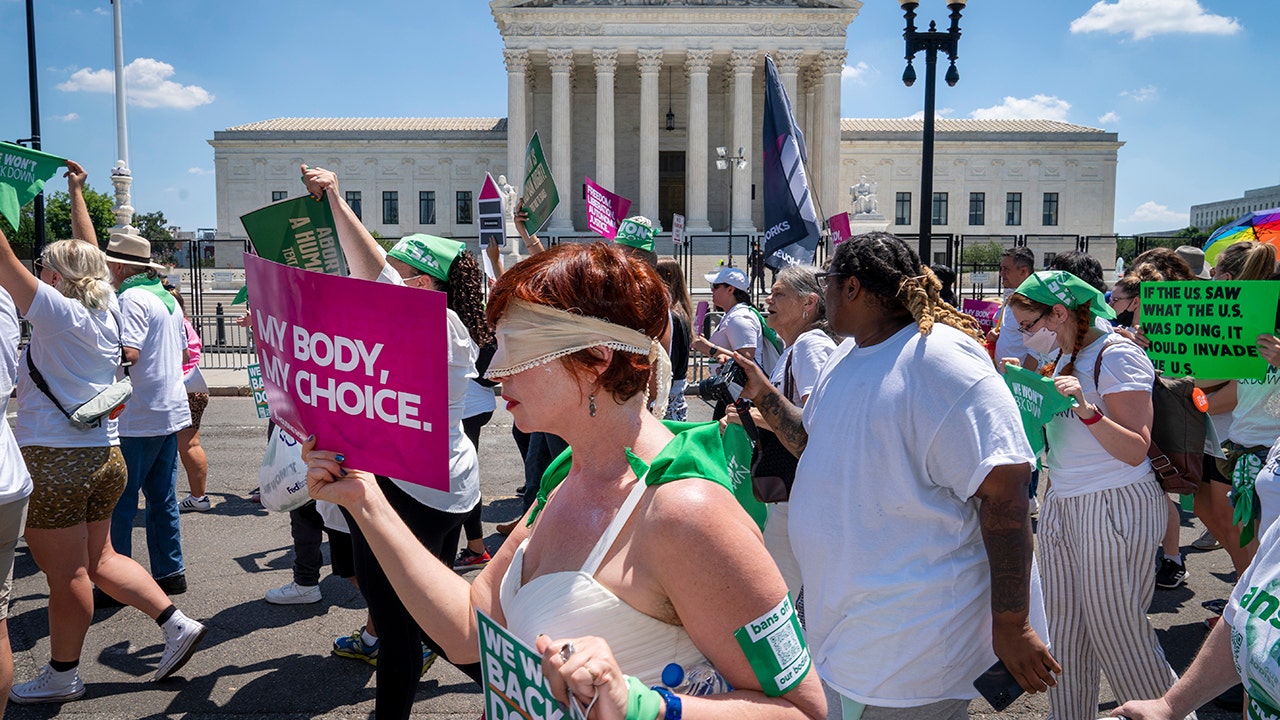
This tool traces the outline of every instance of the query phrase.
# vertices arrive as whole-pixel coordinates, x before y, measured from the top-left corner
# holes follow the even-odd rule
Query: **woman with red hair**
[[[487,314],[499,341],[487,377],[501,381],[507,406],[521,430],[555,433],[575,448],[570,473],[528,517],[471,585],[422,549],[392,511],[370,474],[342,467],[334,453],[314,449],[326,439],[310,438],[305,446],[311,495],[343,505],[358,522],[414,617],[456,663],[478,660],[476,609],[485,612],[543,654],[543,671],[560,701],[599,702],[595,717],[678,718],[682,710],[692,717],[824,718],[826,705],[815,673],[802,672],[785,686],[765,687],[733,633],[786,602],[787,588],[762,543],[760,532],[732,495],[716,427],[674,435],[660,422],[670,381],[670,363],[659,341],[667,320],[667,294],[655,272],[611,245],[560,245],[514,266],[494,286]],[[685,698],[655,688],[668,662],[688,666],[709,660],[735,690],[718,696]],[[650,374],[658,379],[654,413],[646,408]]]

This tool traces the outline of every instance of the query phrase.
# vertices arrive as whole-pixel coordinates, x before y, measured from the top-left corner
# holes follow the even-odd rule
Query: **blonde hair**
[[[1228,273],[1233,280],[1266,280],[1276,271],[1277,251],[1275,247],[1269,244],[1250,241],[1246,241],[1231,245],[1221,251],[1217,258],[1216,273]]]
[[[89,243],[77,240],[61,240],[47,246],[41,256],[44,264],[60,276],[55,288],[64,296],[79,302],[90,310],[106,309],[112,289],[108,282],[109,275],[105,254],[97,247]]]
[[[929,335],[936,321],[958,329],[979,342],[983,342],[985,338],[976,319],[960,312],[954,307],[941,299],[940,294],[942,286],[941,282],[930,268],[920,265],[921,275],[903,278],[899,288],[899,296],[919,328],[921,335]]]

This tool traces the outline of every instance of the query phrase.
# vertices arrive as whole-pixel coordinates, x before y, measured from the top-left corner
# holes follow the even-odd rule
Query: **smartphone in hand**
[[[998,712],[1005,709],[1024,692],[1022,688],[1003,662],[998,660],[995,664],[973,682],[974,686],[989,704]]]

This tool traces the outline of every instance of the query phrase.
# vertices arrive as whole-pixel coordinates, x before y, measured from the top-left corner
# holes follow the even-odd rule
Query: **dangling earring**
[[[802,321],[806,321],[807,323],[807,317],[808,313],[807,310],[803,310],[805,311],[802,311]]]
[[[596,399],[594,394],[589,394],[589,413],[591,417],[596,417],[597,414]]]

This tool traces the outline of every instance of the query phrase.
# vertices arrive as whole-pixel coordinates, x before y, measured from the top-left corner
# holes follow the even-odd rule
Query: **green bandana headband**
[[[1114,310],[1106,303],[1104,295],[1095,288],[1074,275],[1064,271],[1043,271],[1032,274],[1017,288],[1016,293],[1046,305],[1062,304],[1070,310],[1089,303],[1092,315],[1110,320],[1116,317]]]
[[[143,272],[131,276],[122,281],[117,289],[117,295],[122,295],[125,291],[135,287],[140,288],[157,296],[164,304],[171,315],[175,312],[176,300],[163,286],[159,277],[148,277],[147,273]]]
[[[464,243],[420,233],[403,237],[388,253],[388,257],[399,260],[422,272],[442,281],[447,281],[449,270],[454,260],[465,248]]]
[[[649,219],[640,215],[636,215],[621,221],[618,226],[615,239],[615,243],[637,248],[649,252],[654,252],[654,241],[657,231]]]

